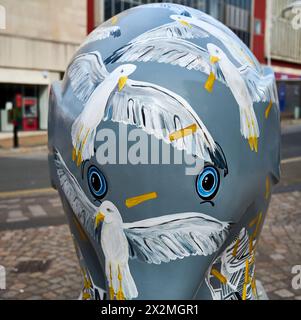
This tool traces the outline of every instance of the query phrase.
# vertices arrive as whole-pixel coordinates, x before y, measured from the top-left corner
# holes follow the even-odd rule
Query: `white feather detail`
[[[259,73],[248,65],[239,68],[239,72],[244,79],[248,88],[250,94],[254,102],[269,102],[278,103],[278,97],[277,88],[275,85],[275,78],[273,74],[269,74],[265,75]]]
[[[110,120],[127,124],[135,125],[148,133],[153,135],[157,138],[163,140],[167,143],[171,143],[176,148],[180,150],[184,150],[189,154],[195,155],[204,160],[211,161],[209,152],[214,153],[216,149],[216,145],[211,135],[199,117],[187,101],[178,95],[162,87],[150,83],[128,80],[126,85],[121,92],[116,92],[108,103],[105,114],[104,120]],[[171,142],[170,138],[170,134],[195,124],[197,127],[196,132],[177,140]]]
[[[58,178],[63,191],[68,201],[68,202],[76,216],[87,231],[92,235],[94,232],[94,215],[98,213],[98,208],[94,205],[90,201],[83,191],[77,180],[70,171],[67,166],[59,152],[55,150],[54,155],[54,160],[56,167]]]
[[[204,38],[209,36],[207,32],[201,29],[196,27],[192,28],[193,27],[186,26],[177,22],[172,22],[160,26],[145,32],[141,35],[136,38],[132,41],[130,42],[136,42],[143,41],[151,39],[164,37],[171,38],[193,39],[196,38]]]
[[[98,85],[100,83],[105,79],[109,74],[102,60],[100,53],[96,51],[86,54],[82,54],[76,57],[71,63],[68,68],[67,73],[71,86],[76,97],[84,103],[88,100],[91,95]]]
[[[189,41],[165,37],[158,37],[139,41],[133,40],[128,44],[114,52],[112,56],[106,59],[106,63],[113,62],[155,62],[176,65],[187,69],[188,70],[194,70],[202,72],[208,75],[213,72],[218,80],[225,83],[223,73],[217,64],[212,65],[210,62],[210,57],[207,50]]]
[[[124,231],[129,241],[130,247],[130,253],[132,257],[136,257],[149,263],[158,264],[162,262],[168,262],[172,260],[181,259],[185,257],[199,255],[206,256],[212,254],[221,248],[229,232],[230,224],[226,222],[222,222],[212,217],[199,213],[191,213],[187,212],[163,216],[144,220],[132,223],[123,223]]]
[[[221,260],[224,267],[229,274],[237,272],[240,270],[245,268],[246,260],[250,261],[252,256],[249,249],[250,245],[250,239],[248,235],[247,231],[244,227],[238,236],[237,241],[234,241],[227,249],[221,257]],[[234,257],[233,252],[236,245],[237,246],[235,255]],[[253,248],[255,246],[256,240],[252,240],[253,244]],[[236,244],[237,242],[238,240],[238,245]]]

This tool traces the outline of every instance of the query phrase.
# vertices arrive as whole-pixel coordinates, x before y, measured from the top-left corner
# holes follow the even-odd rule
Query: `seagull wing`
[[[225,83],[225,80],[222,72],[218,64],[211,65],[210,61],[210,57],[207,50],[191,42],[181,39],[166,37],[161,37],[149,38],[146,40],[133,41],[117,50],[109,57],[105,60],[105,64],[117,62],[155,62],[176,65],[187,69],[200,71],[208,75],[212,72],[214,73],[217,79]]]
[[[143,33],[131,42],[148,41],[154,38],[163,38],[161,37],[174,38],[190,39],[197,38],[204,38],[209,36],[207,32],[195,26],[186,26],[178,22],[171,22],[152,29]]]
[[[240,73],[244,79],[248,88],[248,90],[254,102],[264,102],[268,101],[269,102],[278,103],[278,97],[277,90],[273,74],[269,73],[270,74],[261,74],[255,69],[247,65],[239,68]]]
[[[221,248],[229,232],[230,224],[200,213],[180,213],[178,214],[168,215],[144,220],[132,223],[123,223],[124,230],[129,242],[130,253],[131,257],[140,259],[148,263],[159,264],[162,262],[168,262],[172,260],[181,259],[185,257],[199,255],[206,256],[214,253]]]
[[[98,208],[94,205],[90,201],[80,186],[77,180],[70,171],[67,166],[58,150],[54,150],[54,160],[59,181],[62,189],[70,205],[77,217],[84,227],[88,230],[90,234],[94,234],[94,215],[98,212]]]
[[[108,102],[105,113],[104,119],[126,124],[134,125],[153,135],[158,139],[162,139],[167,143],[171,143],[176,148],[180,150],[184,150],[188,153],[198,157],[204,160],[211,160],[209,153],[215,153],[216,145],[211,135],[199,117],[187,101],[175,93],[165,88],[151,83],[128,80],[126,86],[120,91],[115,91]],[[178,138],[171,138],[174,133],[179,133]],[[187,134],[181,134],[186,130]]]
[[[69,79],[71,86],[76,97],[84,103],[86,103],[90,96],[96,88],[109,74],[102,60],[100,53],[96,51],[93,52],[81,54],[74,59],[68,67],[66,80]]]
[[[102,40],[107,38],[111,36],[115,38],[120,36],[121,35],[121,31],[119,26],[110,26],[108,27],[99,27],[92,31],[87,37],[80,47],[81,48],[88,44],[89,43],[99,40]]]

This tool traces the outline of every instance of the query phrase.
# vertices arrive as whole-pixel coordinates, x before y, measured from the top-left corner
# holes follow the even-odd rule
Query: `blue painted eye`
[[[209,200],[213,198],[216,194],[218,190],[219,186],[220,180],[219,172],[213,167],[211,166],[207,166],[209,167],[205,167],[203,171],[198,175],[196,183],[196,188],[199,195],[202,199]]]
[[[94,166],[91,166],[88,170],[88,182],[89,188],[93,195],[98,198],[103,198],[107,191],[107,185],[106,180],[104,176],[98,168]]]

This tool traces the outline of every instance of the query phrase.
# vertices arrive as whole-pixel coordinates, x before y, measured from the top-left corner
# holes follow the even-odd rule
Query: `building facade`
[[[283,116],[292,117],[296,108],[301,106],[301,24],[299,28],[294,26],[294,19],[297,18],[294,10],[294,5],[297,1],[289,0],[254,0],[254,26],[253,51],[261,63],[265,65],[270,65],[274,70],[276,76],[277,82],[280,106]],[[300,17],[300,25],[301,23],[301,15]]]
[[[142,0],[10,0],[0,0],[1,17],[0,26],[0,131],[8,131],[12,130],[8,111],[14,106],[20,108],[22,120],[21,125],[21,130],[47,129],[48,99],[49,86],[52,81],[61,79],[68,62],[75,51],[86,35],[104,21],[124,10],[138,5],[156,1]],[[301,30],[293,27],[292,23],[294,16],[291,10],[283,10],[294,4],[294,0],[175,0],[170,2],[187,5],[206,12],[227,25],[248,45],[263,65],[271,65],[276,73],[281,110],[286,114],[292,115],[296,106],[301,106]]]
[[[61,78],[69,60],[78,46],[84,38],[87,32],[87,26],[86,22],[87,8],[86,1],[80,0],[0,0],[0,6],[5,9],[5,27],[0,29],[0,131],[12,131],[12,126],[8,118],[8,110],[15,106],[20,108],[21,122],[21,130],[47,129],[48,99],[48,92],[50,83]]]
[[[207,13],[211,15],[227,25],[249,46],[251,42],[251,34],[252,0],[181,0],[167,1],[145,0],[88,0],[88,5],[91,9],[90,14],[90,21],[95,20],[90,25],[91,28],[98,25],[102,22],[123,11],[130,8],[143,4],[158,2],[170,2],[189,6]]]

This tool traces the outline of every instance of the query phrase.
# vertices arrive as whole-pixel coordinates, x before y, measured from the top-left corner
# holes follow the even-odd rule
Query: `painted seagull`
[[[208,43],[207,48],[210,55],[216,57],[220,68],[222,72],[226,82],[234,97],[239,107],[240,117],[240,127],[242,136],[246,139],[248,139],[251,150],[258,151],[258,147],[259,129],[257,120],[255,112],[253,106],[253,102],[249,92],[246,84],[242,76],[239,71],[226,55],[222,49],[212,43]]]
[[[88,44],[96,41],[105,39],[111,36],[115,38],[120,36],[121,35],[121,31],[119,26],[109,26],[105,27],[101,26],[91,32],[84,41],[79,48],[80,49],[84,47],[84,46]]]
[[[230,224],[201,213],[190,212],[171,214],[125,224],[117,207],[110,201],[104,201],[98,208],[89,200],[76,179],[69,170],[59,152],[55,150],[54,152],[57,174],[64,194],[79,221],[92,238],[101,245],[105,259],[105,271],[108,283],[110,298],[120,300],[137,298],[138,292],[130,271],[128,262],[129,258],[135,258],[150,264],[160,264],[191,256],[206,256],[217,252],[223,244],[229,232]]]
[[[208,78],[204,86],[207,91],[212,92],[215,80],[217,79],[227,85],[230,89],[239,106],[241,125],[241,133],[244,138],[248,140],[251,149],[257,151],[258,145],[259,130],[257,121],[253,106],[254,102],[268,101],[270,104],[274,103],[278,103],[277,92],[272,74],[263,74],[261,67],[257,67],[255,62],[250,63],[250,59],[243,49],[242,45],[237,44],[235,39],[231,38],[231,34],[223,31],[209,23],[198,19],[185,16],[171,15],[175,21],[150,30],[137,37],[116,51],[109,57],[105,61],[106,64],[116,62],[145,62],[154,61],[173,65],[177,65],[186,69],[199,71],[208,75]],[[222,49],[218,49],[222,56],[215,54],[215,50],[208,50],[214,46],[209,43],[205,49],[185,39],[200,37],[204,37],[204,31],[214,35],[220,40],[224,39],[224,43],[226,50],[232,52],[234,57],[238,57],[237,60],[230,59]],[[176,31],[177,25],[183,25],[183,28]],[[236,77],[231,77],[233,73]]]
[[[132,64],[120,65],[109,74],[98,51],[80,55],[70,64],[67,72],[73,93],[83,104],[83,109],[73,123],[71,131],[73,148],[72,157],[73,161],[77,160],[78,165],[83,161],[91,158],[94,154],[94,143],[97,127],[101,121],[110,120],[121,123],[135,125],[143,130],[159,139],[163,139],[166,143],[170,143],[176,148],[198,157],[203,160],[210,162],[214,157],[218,157],[215,142],[207,129],[197,114],[187,101],[177,94],[167,89],[152,83],[131,80],[127,78],[135,71],[136,66]]]

